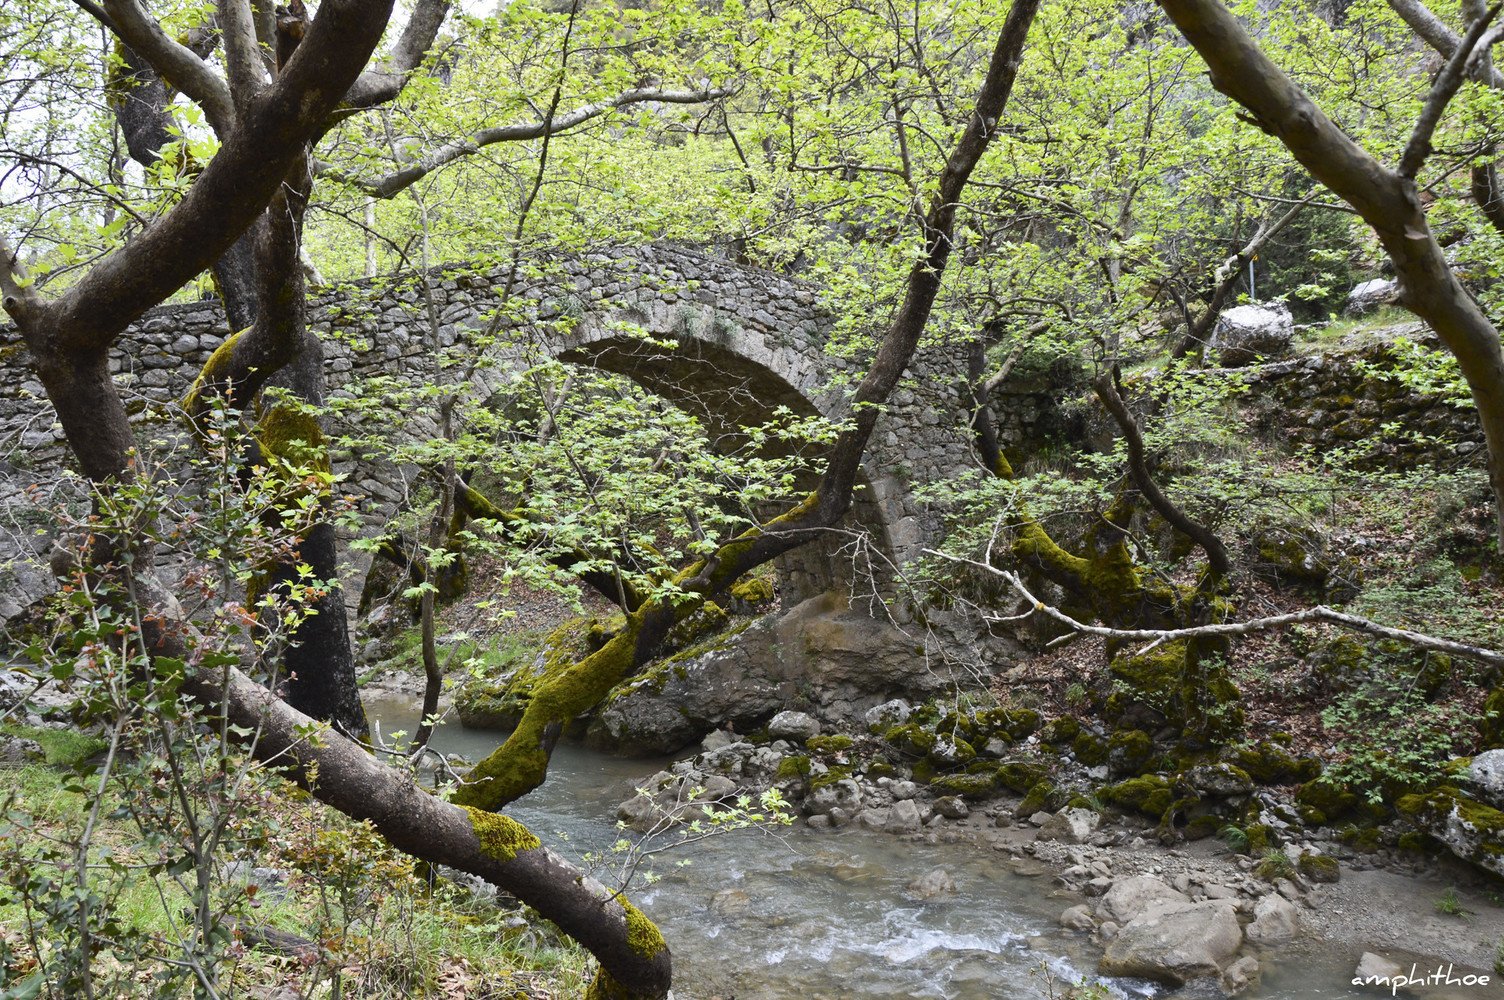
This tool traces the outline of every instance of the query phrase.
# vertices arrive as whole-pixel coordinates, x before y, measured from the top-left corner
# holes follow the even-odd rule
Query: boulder
[[[1053,815],[1038,830],[1038,840],[1055,840],[1068,843],[1079,844],[1087,842],[1100,824],[1100,816],[1094,810],[1083,808],[1067,808]]]
[[[1153,907],[1171,903],[1189,902],[1188,897],[1156,878],[1149,876],[1133,876],[1115,882],[1097,905],[1098,918],[1114,921],[1122,926]]]
[[[1404,796],[1398,800],[1397,810],[1418,828],[1444,843],[1454,854],[1496,875],[1504,875],[1504,812],[1470,797],[1454,786],[1444,785],[1426,793]]]
[[[28,764],[45,762],[46,756],[40,744],[33,740],[21,737],[0,735],[0,767],[20,767]]]
[[[1401,965],[1375,953],[1365,952],[1360,958],[1354,972],[1354,978],[1360,980],[1363,985],[1387,985],[1390,980],[1405,973]]]
[[[1142,978],[1178,986],[1200,977],[1219,976],[1242,944],[1242,932],[1235,916],[1236,908],[1226,901],[1209,901],[1198,902],[1166,902],[1149,908],[1123,926],[1109,944],[1099,965],[1099,972],[1104,975]]]
[[[818,720],[804,712],[786,710],[775,715],[768,724],[768,731],[771,739],[785,739],[800,744],[820,733],[821,727]]]
[[[1288,900],[1276,894],[1262,896],[1254,905],[1254,917],[1245,930],[1249,942],[1265,945],[1282,943],[1294,939],[1299,930],[1299,918],[1296,909]]]
[[[1350,291],[1344,307],[1344,314],[1351,318],[1357,318],[1371,313],[1386,305],[1398,302],[1399,286],[1397,281],[1390,279],[1373,279],[1359,284]]]
[[[828,785],[824,785],[812,792],[805,800],[805,808],[813,815],[827,815],[836,810],[842,810],[848,815],[854,814],[861,804],[863,796],[860,785],[853,779],[845,778]]]
[[[1254,789],[1254,782],[1247,772],[1240,768],[1228,763],[1219,763],[1194,767],[1186,773],[1186,780],[1197,791],[1210,795],[1221,797],[1236,797],[1251,794]]]
[[[1275,357],[1288,351],[1294,334],[1293,316],[1283,303],[1273,302],[1239,306],[1223,311],[1214,327],[1207,347],[1223,367],[1244,367],[1263,357]]]
[[[906,891],[909,896],[917,900],[928,900],[956,894],[956,883],[945,868],[936,868],[914,879],[908,884]]]
[[[922,827],[923,819],[918,807],[912,800],[902,800],[894,804],[887,812],[883,828],[889,832],[901,833],[918,831]]]
[[[1245,955],[1226,968],[1223,972],[1221,985],[1224,992],[1230,996],[1241,992],[1254,983],[1260,973],[1260,966],[1258,960],[1252,956]]]
[[[1090,908],[1085,904],[1078,904],[1063,911],[1059,919],[1060,925],[1068,930],[1088,932],[1096,928],[1096,923],[1091,914]]]
[[[869,728],[878,727],[885,728],[906,723],[912,714],[912,706],[906,700],[894,698],[870,709],[863,716],[864,721]]]
[[[943,796],[935,800],[934,805],[935,812],[946,818],[958,820],[967,818],[969,814],[969,808],[963,799],[958,796]]]
[[[1482,752],[1474,757],[1463,772],[1464,785],[1475,798],[1495,808],[1504,809],[1504,749],[1495,749]]]
[[[585,741],[593,748],[618,753],[649,755],[671,754],[698,743],[707,733],[730,724],[738,732],[752,732],[789,705],[790,694],[797,691],[803,704],[827,722],[863,726],[868,709],[881,708],[877,718],[902,716],[901,706],[959,685],[974,686],[978,680],[925,646],[943,641],[939,636],[918,638],[853,606],[842,592],[814,596],[781,614],[768,614],[736,634],[728,633],[647,668],[612,691],[588,727]],[[997,649],[988,648],[987,661],[1000,661],[1008,655],[1003,639]]]

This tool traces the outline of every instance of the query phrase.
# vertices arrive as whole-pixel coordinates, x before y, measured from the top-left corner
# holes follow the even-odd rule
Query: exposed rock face
[[[1282,302],[1238,306],[1224,311],[1216,323],[1208,345],[1220,364],[1227,367],[1241,367],[1252,363],[1260,357],[1275,357],[1288,351],[1294,335],[1294,321],[1289,309]]]
[[[1261,944],[1277,944],[1293,940],[1299,931],[1299,919],[1295,907],[1283,897],[1277,894],[1270,894],[1260,898],[1255,905],[1253,920],[1246,929],[1248,941]]]
[[[18,767],[33,763],[45,762],[45,754],[40,744],[30,739],[12,736],[0,736],[0,767]]]
[[[1098,904],[1098,917],[1113,921],[1121,925],[1126,924],[1152,907],[1169,903],[1188,903],[1189,898],[1152,876],[1135,876],[1116,881]]]
[[[1093,810],[1082,808],[1068,808],[1056,813],[1039,828],[1038,838],[1044,840],[1055,840],[1077,844],[1087,842],[1100,824],[1100,816]]]
[[[1373,279],[1359,284],[1350,291],[1344,309],[1344,315],[1355,318],[1367,315],[1386,305],[1398,302],[1399,292],[1398,282],[1391,279]]]
[[[1235,906],[1228,901],[1209,900],[1202,902],[1168,902],[1152,906],[1122,927],[1110,943],[1099,965],[1099,972],[1108,975],[1138,977],[1179,986],[1199,977],[1220,976],[1242,943],[1242,933],[1235,915]]]
[[[1496,749],[1483,752],[1473,757],[1463,774],[1465,786],[1476,798],[1495,808],[1504,809],[1504,749]]]
[[[772,717],[768,725],[769,736],[774,739],[785,739],[800,743],[820,734],[821,728],[819,721],[812,716],[803,712],[785,710]]]
[[[806,600],[781,616],[761,619],[719,649],[661,663],[615,689],[591,724],[586,740],[594,747],[623,753],[668,754],[698,742],[707,732],[730,723],[739,732],[751,731],[795,702],[825,722],[860,724],[870,708],[883,707],[879,717],[901,717],[895,695],[919,699],[958,683],[973,685],[975,678],[950,674],[926,646],[940,641],[906,633],[849,605],[843,595],[830,593]]]
[[[1497,875],[1504,875],[1504,812],[1468,796],[1454,786],[1444,785],[1428,793],[1405,796],[1397,804],[1398,810],[1418,827],[1442,842],[1457,856]]]

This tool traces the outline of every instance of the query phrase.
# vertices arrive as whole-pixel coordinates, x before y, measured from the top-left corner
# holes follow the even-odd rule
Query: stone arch
[[[579,316],[569,332],[546,346],[550,354],[562,361],[620,375],[698,419],[712,440],[728,450],[746,441],[742,429],[767,424],[782,410],[800,417],[842,418],[846,405],[845,394],[831,385],[840,367],[830,362],[816,345],[780,343],[711,303],[640,300],[603,307]],[[862,569],[851,548],[852,534],[814,540],[781,558],[777,565],[781,589],[787,601],[799,601],[830,589],[851,589]],[[896,556],[876,481],[888,485],[870,458],[865,461],[848,525],[866,535],[878,561],[892,561]],[[814,488],[813,478],[802,487]]]

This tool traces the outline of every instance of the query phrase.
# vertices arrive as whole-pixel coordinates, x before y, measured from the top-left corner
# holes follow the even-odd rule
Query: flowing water
[[[969,844],[916,844],[857,828],[825,835],[797,827],[772,835],[745,829],[647,859],[659,881],[634,887],[631,898],[660,926],[673,949],[677,995],[743,1000],[904,998],[1033,1000],[1050,996],[1047,979],[1059,984],[1090,979],[1099,953],[1084,936],[1063,932],[1055,923],[1062,909],[1080,900],[1055,894],[1048,880],[1013,874],[1006,855]],[[622,835],[614,826],[615,809],[638,782],[668,761],[625,760],[565,746],[555,752],[548,782],[507,810],[564,855],[605,854]],[[1319,947],[1288,949],[1265,966],[1262,984],[1243,996],[1263,1000],[1367,998],[1388,994],[1349,986],[1358,952]],[[498,733],[465,730],[451,723],[435,733],[434,749],[479,760],[499,743]],[[904,892],[911,880],[939,866],[949,871],[959,891],[941,899],[918,903]],[[371,700],[366,707],[385,732],[415,729],[418,711],[408,702]],[[1116,997],[1218,997],[1208,985],[1175,991],[1141,982],[1113,980],[1104,983]],[[1490,991],[1473,989],[1454,995],[1480,998]]]

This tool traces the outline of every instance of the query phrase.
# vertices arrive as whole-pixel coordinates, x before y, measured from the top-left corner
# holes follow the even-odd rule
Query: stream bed
[[[742,1000],[907,998],[1040,1000],[1065,994],[1065,986],[1093,976],[1099,951],[1085,936],[1062,931],[1055,922],[1063,909],[1080,899],[1057,892],[1047,879],[1014,874],[1007,855],[968,843],[923,845],[855,827],[822,834],[797,825],[773,834],[743,829],[649,858],[643,867],[659,877],[649,885],[639,876],[629,894],[663,931],[674,952],[676,993],[681,999],[720,997]],[[624,835],[615,826],[615,809],[640,781],[669,762],[617,758],[563,745],[555,752],[548,782],[507,810],[557,851],[577,863],[588,852],[612,858],[611,846]],[[1262,983],[1241,996],[1262,1000],[1377,997],[1389,992],[1350,986],[1358,951],[1312,942],[1290,946],[1264,962]],[[498,744],[502,735],[450,724],[435,733],[433,748],[479,760]],[[1211,983],[1177,990],[1138,981],[1104,980],[1114,997],[1214,998],[1222,995]],[[406,701],[367,699],[368,714],[386,732],[416,729],[417,709]],[[946,868],[957,886],[956,894],[920,903],[905,893],[910,881],[936,868]],[[1479,998],[1498,994],[1488,989],[1426,992],[1426,996]]]

